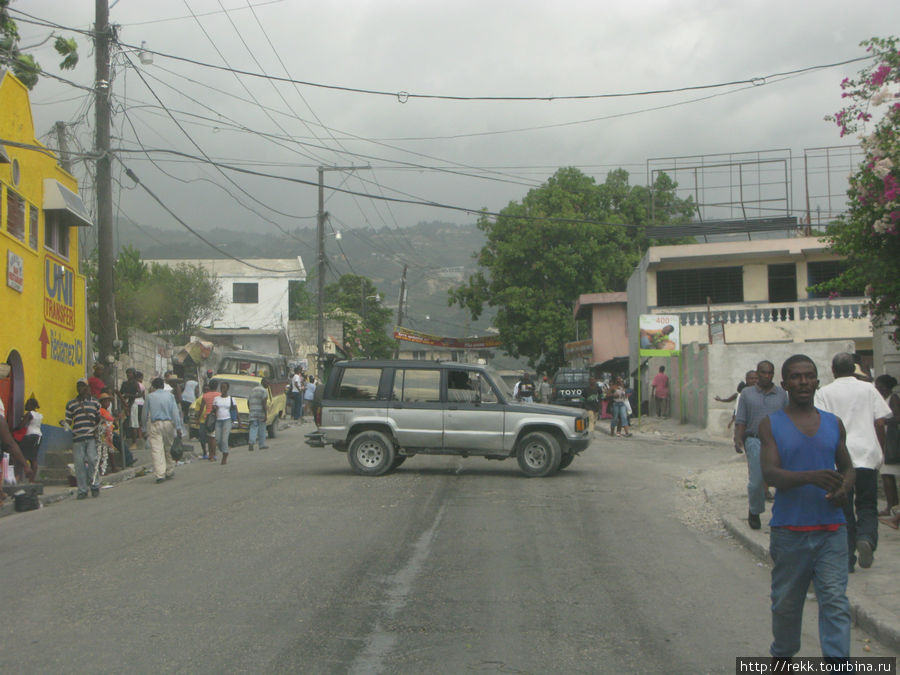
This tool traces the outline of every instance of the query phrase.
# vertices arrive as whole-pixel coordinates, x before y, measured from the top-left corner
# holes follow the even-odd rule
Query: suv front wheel
[[[395,448],[390,438],[383,433],[378,431],[371,430],[360,432],[351,439],[348,448],[348,460],[355,472],[363,475],[374,476],[382,475],[391,469],[395,459]]]
[[[519,466],[523,473],[530,477],[545,477],[558,470],[561,460],[561,452],[558,441],[550,434],[539,430],[528,434],[521,439],[518,445],[516,454]]]

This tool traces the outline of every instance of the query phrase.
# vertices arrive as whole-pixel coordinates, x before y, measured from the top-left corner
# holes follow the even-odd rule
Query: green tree
[[[688,222],[693,209],[692,201],[680,199],[675,194],[675,183],[665,174],[659,176],[652,188],[629,185],[627,172],[621,169],[611,172],[602,185],[576,168],[561,168],[541,187],[530,190],[521,202],[511,202],[495,221],[483,215],[477,223],[488,239],[478,255],[479,269],[465,285],[450,292],[449,303],[465,307],[477,320],[486,305],[498,307],[495,324],[508,352],[514,357],[525,356],[537,369],[553,371],[564,363],[563,345],[574,338],[573,304],[580,293],[622,291],[635,265],[652,241],[646,234],[646,226]],[[654,218],[650,223],[651,189],[654,197]]]
[[[299,281],[293,280],[289,281],[289,320],[302,320],[315,318],[317,311],[316,300],[309,290],[310,278],[305,281]]]
[[[125,246],[120,252],[114,267],[114,279],[117,327],[119,338],[124,340],[132,328],[167,334],[178,340],[186,339],[193,329],[210,321],[224,307],[216,277],[199,266],[182,263],[172,267],[156,263],[150,266],[143,262],[137,249]],[[98,325],[97,305],[96,258],[92,258],[81,268],[86,275],[91,325]]]
[[[9,16],[7,9],[9,4],[9,0],[0,0],[0,66],[8,66],[18,79],[30,89],[37,84],[41,71],[41,67],[30,54],[25,53],[19,45],[19,35],[17,25]],[[71,38],[65,38],[54,33],[47,38],[54,40],[54,48],[63,59],[58,66],[64,70],[72,70],[78,63],[77,42]],[[40,45],[32,45],[23,49],[33,48]]]
[[[845,79],[841,84],[844,98],[849,100],[848,105],[829,118],[838,125],[841,136],[858,131],[865,131],[865,126],[879,115],[870,134],[863,136],[861,142],[865,156],[849,183],[847,215],[827,228],[825,239],[834,252],[846,257],[845,272],[818,288],[838,293],[843,289],[864,290],[869,299],[869,306],[875,323],[893,323],[900,314],[900,103],[895,89],[900,81],[900,53],[896,36],[884,39],[874,38],[862,43],[875,57],[855,79]],[[900,327],[892,333],[892,341],[900,348]]]
[[[374,358],[388,358],[394,349],[394,343],[388,332],[391,326],[391,311],[382,304],[382,299],[372,281],[366,277],[350,274],[341,275],[337,282],[326,286],[324,290],[324,302],[327,314],[343,320],[345,340],[352,352]]]

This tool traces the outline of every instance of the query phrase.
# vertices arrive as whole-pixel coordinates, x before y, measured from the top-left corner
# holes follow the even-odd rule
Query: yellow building
[[[64,417],[65,403],[75,395],[75,380],[85,376],[87,360],[85,278],[79,271],[78,235],[75,227],[91,225],[90,218],[77,192],[78,187],[75,178],[59,166],[56,156],[36,139],[27,87],[10,73],[0,71],[0,248],[6,268],[6,282],[0,286],[0,389],[10,425],[14,425],[23,412],[25,399],[33,393],[38,400],[44,419],[45,446],[68,444],[68,436],[59,429],[58,422]]]

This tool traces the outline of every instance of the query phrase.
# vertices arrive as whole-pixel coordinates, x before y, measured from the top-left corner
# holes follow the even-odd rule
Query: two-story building
[[[631,276],[627,285],[630,369],[634,371],[639,364],[637,330],[640,314],[665,314],[679,317],[682,344],[692,354],[681,373],[676,362],[671,362],[669,370],[680,394],[689,389],[693,392],[691,420],[702,424],[716,395],[728,396],[747,370],[763,357],[779,364],[791,352],[804,350],[818,362],[821,380],[829,380],[830,357],[834,351],[850,349],[862,355],[865,364],[871,364],[873,333],[864,297],[836,297],[810,288],[839,274],[842,262],[816,237],[796,237],[650,247]],[[656,372],[655,361],[644,373],[645,386],[648,372]]]
[[[6,268],[6,281],[0,287],[0,307],[3,315],[0,324],[0,390],[9,423],[13,426],[22,415],[26,398],[33,394],[39,401],[44,420],[44,447],[50,449],[67,446],[71,437],[56,425],[64,416],[66,402],[76,395],[76,381],[86,374],[89,346],[86,330],[86,301],[85,278],[79,270],[78,227],[91,226],[91,219],[79,196],[76,179],[59,165],[56,156],[36,139],[27,87],[10,73],[0,71],[0,252]]]
[[[202,267],[209,273],[216,275],[224,304],[223,309],[209,327],[216,329],[248,329],[252,331],[285,331],[288,325],[289,305],[289,286],[292,281],[306,281],[306,273],[301,256],[293,258],[279,259],[247,259],[253,266],[231,259],[168,259],[146,260],[148,264],[155,263],[173,266],[185,263]]]

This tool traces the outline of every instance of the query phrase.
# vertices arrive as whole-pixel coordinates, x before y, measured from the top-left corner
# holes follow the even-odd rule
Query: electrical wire
[[[140,181],[136,174],[130,169],[114,154],[110,156],[117,160],[124,166],[126,175],[138,185],[171,216],[181,225],[196,237],[215,250],[226,257],[252,268],[263,271],[272,272],[283,272],[283,270],[268,268],[251,263],[232,254],[219,247],[210,241],[190,226],[165,204],[153,191]]]
[[[770,79],[842,66],[874,58],[871,54],[830,63],[814,65],[791,70],[715,83],[626,92],[601,93],[597,94],[506,96],[470,96],[438,94],[414,93],[403,91],[390,91],[335,85],[270,75],[246,70],[220,66],[198,60],[120,42],[124,46],[134,49],[140,49],[151,54],[204,67],[262,79],[270,79],[306,86],[353,93],[392,97],[397,99],[402,103],[409,99],[425,99],[463,101],[518,102],[546,102],[570,100],[588,100],[635,97],[696,91],[735,86],[748,84],[754,86],[764,85]]]

